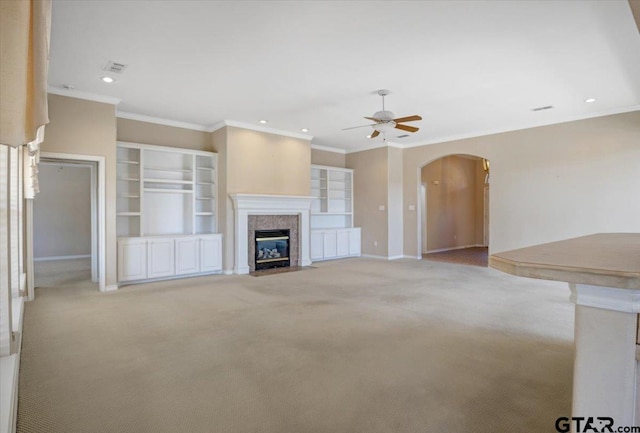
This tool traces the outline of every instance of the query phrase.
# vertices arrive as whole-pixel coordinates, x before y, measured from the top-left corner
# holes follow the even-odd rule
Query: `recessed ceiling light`
[[[596,99],[594,98],[588,98],[590,99],[586,99],[585,102],[587,103],[591,103],[596,101]]]
[[[306,132],[310,131],[306,128],[302,128],[301,131],[306,133]]]
[[[266,120],[260,120],[259,123],[264,124],[268,123],[268,121]]]
[[[99,78],[106,83],[112,83],[116,81],[116,80],[108,76],[104,76]]]

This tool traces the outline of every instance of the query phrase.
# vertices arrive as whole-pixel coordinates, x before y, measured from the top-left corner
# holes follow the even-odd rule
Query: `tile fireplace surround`
[[[310,210],[312,197],[303,196],[241,194],[230,194],[234,208],[235,235],[234,239],[234,274],[246,274],[250,273],[249,256],[250,252],[249,243],[249,215],[259,215],[280,216],[291,215],[298,216],[298,266],[311,266],[310,251]]]

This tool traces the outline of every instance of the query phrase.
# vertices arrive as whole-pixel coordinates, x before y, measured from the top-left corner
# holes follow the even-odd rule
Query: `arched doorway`
[[[477,155],[453,154],[431,161],[420,168],[420,212],[421,252],[424,259],[482,266],[487,266],[489,239],[489,161]]]

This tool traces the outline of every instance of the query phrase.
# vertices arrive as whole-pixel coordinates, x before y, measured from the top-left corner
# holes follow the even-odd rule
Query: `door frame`
[[[97,276],[99,291],[106,291],[106,196],[105,156],[98,156],[51,152],[41,152],[40,157],[44,159],[52,159],[64,162],[88,162],[97,164],[97,177],[91,169],[92,211],[92,281]],[[31,276],[28,280],[27,288],[28,300],[35,299],[33,271],[33,210],[31,204],[30,209],[26,213],[26,218],[27,248],[26,257],[28,269],[31,270]],[[94,199],[97,191],[97,201]],[[97,264],[97,275],[95,273]]]

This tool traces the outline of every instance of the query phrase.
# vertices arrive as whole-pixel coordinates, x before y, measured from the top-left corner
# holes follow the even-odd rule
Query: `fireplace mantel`
[[[310,251],[310,210],[312,197],[308,196],[271,195],[264,194],[230,194],[234,208],[235,233],[234,274],[249,274],[248,253],[248,215],[299,215],[300,219],[299,232],[299,260],[300,266],[311,266]]]

